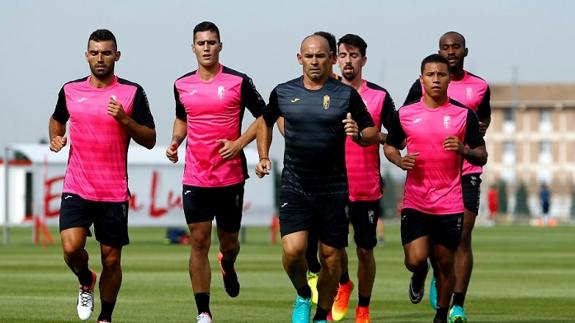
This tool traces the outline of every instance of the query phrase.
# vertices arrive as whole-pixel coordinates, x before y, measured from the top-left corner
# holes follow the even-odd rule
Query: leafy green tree
[[[384,205],[383,214],[384,216],[393,217],[395,216],[397,205],[397,189],[396,184],[393,178],[390,174],[390,172],[385,172],[384,180],[385,182],[385,186],[383,196],[383,207]]]
[[[506,214],[508,211],[508,202],[507,185],[506,181],[502,179],[500,179],[498,185],[497,184],[498,195],[499,209],[498,211],[503,214]]]

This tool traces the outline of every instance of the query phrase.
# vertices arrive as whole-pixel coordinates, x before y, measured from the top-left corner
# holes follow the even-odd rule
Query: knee
[[[202,234],[196,233],[190,237],[190,244],[193,250],[207,253],[209,250],[211,242],[211,236],[208,234]]]
[[[66,261],[74,259],[81,256],[83,254],[84,248],[71,244],[63,244],[63,252],[64,258]]]
[[[361,262],[366,262],[373,258],[373,249],[371,249],[357,248],[357,252],[358,260]]]
[[[119,268],[120,268],[121,258],[119,254],[111,253],[112,254],[102,255],[101,261],[104,270],[108,270],[113,271]]]
[[[414,272],[419,271],[427,266],[427,258],[409,256],[406,255],[404,262],[406,268],[412,272]]]

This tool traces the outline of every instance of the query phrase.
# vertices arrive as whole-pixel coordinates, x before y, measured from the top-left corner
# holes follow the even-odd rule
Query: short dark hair
[[[334,35],[328,32],[324,31],[318,31],[313,34],[314,35],[320,36],[326,39],[328,43],[330,51],[333,52],[334,55],[337,55],[337,51],[336,38]]]
[[[202,32],[207,31],[214,32],[217,34],[218,42],[221,42],[219,29],[215,23],[208,21],[203,21],[195,26],[193,30],[193,38],[195,41],[195,36],[197,32]]]
[[[338,47],[342,44],[343,44],[355,47],[359,49],[362,56],[365,57],[366,55],[367,44],[360,36],[353,34],[346,34],[339,39],[338,43]]]
[[[449,69],[449,63],[447,59],[442,56],[438,54],[431,54],[423,59],[421,63],[421,73],[423,73],[424,68],[426,64],[431,63],[440,63],[445,64]]]
[[[112,41],[116,51],[117,49],[117,43],[116,39],[114,35],[110,30],[104,29],[98,29],[91,33],[91,34],[88,41],[88,47],[90,41],[100,42],[103,41]]]

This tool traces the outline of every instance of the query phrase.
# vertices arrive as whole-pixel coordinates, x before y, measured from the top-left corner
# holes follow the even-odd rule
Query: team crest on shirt
[[[466,94],[468,99],[472,99],[473,95],[473,89],[471,87],[467,87],[466,90]]]
[[[449,129],[451,124],[451,119],[449,115],[445,115],[443,118],[443,126],[445,129]]]
[[[224,94],[225,90],[223,85],[219,85],[217,89],[219,99],[222,100],[224,98]]]
[[[323,100],[323,106],[324,110],[327,110],[330,106],[330,97],[328,95],[324,95]]]

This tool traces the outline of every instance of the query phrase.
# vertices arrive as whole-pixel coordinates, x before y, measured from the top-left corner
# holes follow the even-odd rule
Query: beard
[[[99,79],[105,79],[113,75],[114,70],[113,65],[111,66],[106,66],[106,68],[102,69],[98,69],[94,66],[90,65],[90,68],[92,75]]]

